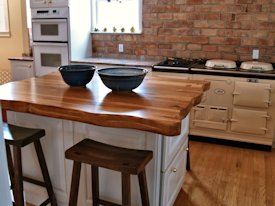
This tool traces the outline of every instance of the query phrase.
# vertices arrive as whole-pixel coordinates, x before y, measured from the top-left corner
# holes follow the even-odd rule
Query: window
[[[9,26],[8,11],[8,7],[7,0],[0,0],[0,36],[9,36]]]
[[[142,32],[142,0],[93,0],[92,7],[92,33],[125,33],[130,34],[128,33],[133,33],[137,34]]]

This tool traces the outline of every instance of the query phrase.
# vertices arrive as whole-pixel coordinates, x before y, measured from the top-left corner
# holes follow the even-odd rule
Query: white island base
[[[24,113],[8,112],[8,123],[29,127],[45,128],[46,132],[46,136],[41,139],[43,149],[49,171],[59,206],[68,206],[73,161],[64,158],[65,150],[85,138],[88,138],[115,146],[138,149],[153,150],[153,158],[146,167],[147,180],[149,193],[150,206],[172,206],[183,184],[186,171],[186,158],[187,154],[186,150],[188,143],[188,129],[189,115],[182,122],[182,127],[180,136],[170,137],[143,131],[131,129],[113,128],[96,126],[73,121],[51,118]],[[100,197],[107,200],[121,204],[121,177],[119,172],[109,170],[100,168],[99,172],[100,176]],[[23,175],[36,178],[42,180],[42,176],[33,145],[22,148]],[[80,187],[78,201],[78,206],[92,206],[91,177],[90,166],[82,164]],[[24,188],[26,201],[35,205],[39,205],[47,198],[47,194],[44,188],[28,183],[24,183]],[[141,201],[137,175],[131,175],[131,198],[133,206],[142,206]]]

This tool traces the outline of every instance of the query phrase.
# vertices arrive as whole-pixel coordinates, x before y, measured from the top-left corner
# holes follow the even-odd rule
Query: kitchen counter
[[[152,73],[148,74],[141,86],[132,92],[123,92],[119,93],[113,92],[103,85],[98,75],[96,73],[86,88],[75,88],[67,86],[63,81],[60,74],[56,72],[37,78],[33,78],[22,81],[9,83],[0,87],[1,99],[1,104],[4,109],[41,115],[45,116],[65,119],[83,122],[102,126],[130,128],[153,132],[166,135],[179,135],[181,121],[189,112],[191,107],[199,103],[201,99],[203,91],[208,90],[210,83],[203,81],[198,81],[167,78],[158,75],[158,73]]]
[[[23,56],[19,57],[9,57],[8,60],[12,60],[25,61],[33,61],[33,57],[31,56]]]
[[[143,67],[151,67],[155,64],[159,62],[158,61],[148,60],[129,59],[110,58],[101,58],[91,57],[89,58],[85,58],[71,61],[71,63],[75,64],[77,63],[96,64],[107,64],[119,66],[126,66]]]
[[[9,123],[27,127],[43,128],[46,132],[46,136],[42,138],[42,145],[52,182],[59,206],[68,206],[72,168],[72,161],[66,160],[64,154],[67,149],[83,139],[88,138],[115,146],[137,149],[144,149],[153,151],[153,158],[146,167],[150,205],[155,206],[172,206],[183,184],[186,172],[189,123],[189,112],[192,106],[199,103],[203,92],[209,88],[210,82],[186,80],[174,77],[168,77],[159,72],[149,73],[142,84],[132,92],[113,92],[104,86],[97,73],[86,88],[72,88],[64,83],[59,73],[55,72],[44,76],[10,83],[0,86],[1,107],[8,110],[7,118]],[[100,169],[100,193],[104,199],[119,203],[121,199],[121,178],[118,172]],[[37,162],[35,152],[32,147],[25,147],[22,154],[23,170],[24,175],[40,179],[41,175]],[[81,175],[78,205],[89,206],[92,201],[91,194],[90,167],[84,167]],[[27,202],[38,205],[46,198],[46,192],[44,188],[26,183],[24,187]],[[139,193],[138,180],[133,176],[131,180],[132,202],[134,206],[142,206]]]

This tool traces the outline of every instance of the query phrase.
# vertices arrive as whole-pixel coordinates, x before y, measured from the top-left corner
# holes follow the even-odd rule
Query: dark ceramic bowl
[[[66,83],[70,86],[80,86],[84,87],[90,82],[93,77],[95,71],[95,67],[92,65],[63,65],[65,66],[60,66],[58,69],[60,72],[65,83]]]
[[[120,67],[111,67],[113,68],[108,68],[100,69],[97,71],[101,79],[105,86],[114,91],[130,91],[138,87],[142,82],[144,78],[148,72],[148,70],[140,68]]]

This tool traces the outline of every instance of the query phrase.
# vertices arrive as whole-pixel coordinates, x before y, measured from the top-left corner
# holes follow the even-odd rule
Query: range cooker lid
[[[245,61],[247,62],[242,62],[241,66],[240,67],[240,68],[245,70],[262,71],[272,71],[273,69],[272,64],[270,63],[261,62],[257,61]]]
[[[236,68],[236,62],[231,60],[215,59],[211,59],[213,60],[207,60],[206,64],[205,65],[205,66],[210,68],[225,69],[232,69]]]

